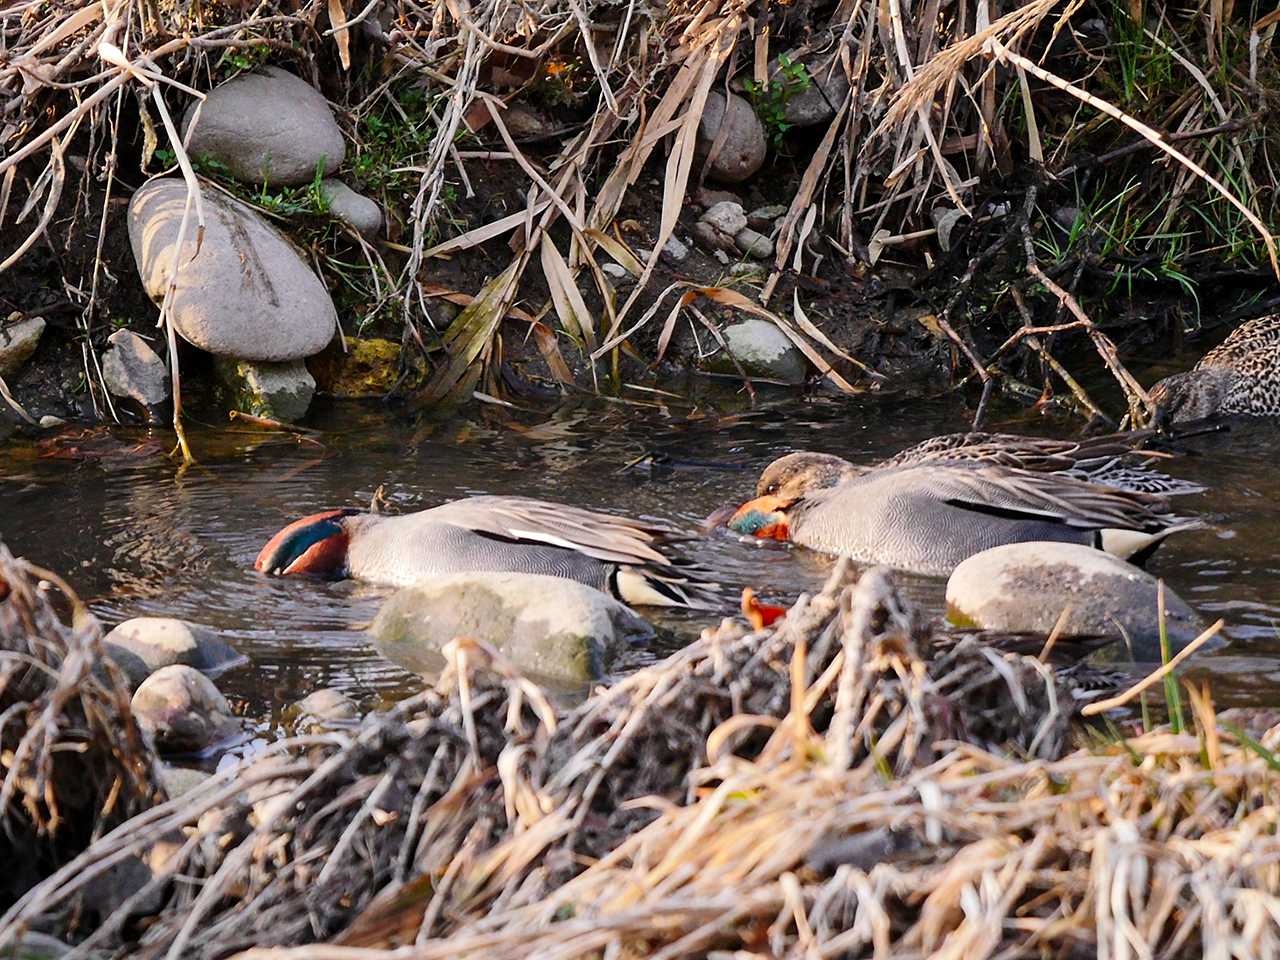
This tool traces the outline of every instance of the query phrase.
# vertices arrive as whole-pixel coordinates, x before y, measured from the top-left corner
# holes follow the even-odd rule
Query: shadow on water
[[[341,687],[366,702],[412,690],[415,680],[373,652],[362,633],[386,592],[368,585],[265,578],[251,568],[258,549],[275,530],[296,517],[338,505],[366,505],[380,485],[394,511],[410,511],[474,493],[522,494],[672,522],[693,529],[712,509],[748,495],[762,466],[791,449],[819,449],[869,463],[929,436],[967,428],[944,403],[798,400],[785,397],[752,408],[632,406],[593,400],[565,406],[544,417],[486,408],[457,419],[408,422],[377,405],[321,404],[310,421],[315,440],[259,431],[205,428],[191,431],[200,464],[181,474],[152,444],[134,447],[141,434],[117,433],[118,443],[89,460],[51,459],[29,446],[0,447],[0,535],[15,552],[65,574],[108,625],[136,615],[170,615],[214,626],[250,658],[251,666],[226,675],[219,684],[255,712],[273,710],[324,684]],[[1269,702],[1280,689],[1280,564],[1277,554],[1280,427],[1261,424],[1195,440],[1195,453],[1171,462],[1170,471],[1211,486],[1213,492],[1179,503],[1219,519],[1218,530],[1173,538],[1150,566],[1209,620],[1224,617],[1232,644],[1201,660],[1220,702]],[[690,554],[732,587],[751,585],[787,599],[822,582],[830,561],[810,553],[743,544],[722,530],[689,545]],[[708,619],[668,612],[654,617],[669,647],[694,637]],[[944,583],[904,577],[908,593],[934,613],[941,612]],[[1050,424],[994,423],[992,429],[1050,432]],[[660,648],[631,657],[629,665],[658,655]]]

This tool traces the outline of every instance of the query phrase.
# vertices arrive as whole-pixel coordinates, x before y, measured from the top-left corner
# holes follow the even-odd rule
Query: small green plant
[[[781,146],[787,132],[793,125],[786,120],[787,106],[792,98],[810,87],[812,81],[803,63],[795,62],[785,55],[780,55],[778,59],[779,66],[774,79],[761,82],[747,80],[744,85],[756,113],[765,127],[774,145]]]
[[[222,55],[217,64],[217,68],[224,78],[240,72],[252,70],[263,64],[269,55],[270,47],[264,43],[252,43],[245,47],[230,48]]]

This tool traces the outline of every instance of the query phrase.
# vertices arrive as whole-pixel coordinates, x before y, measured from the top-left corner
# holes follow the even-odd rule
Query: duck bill
[[[785,541],[789,540],[789,527],[785,511],[792,501],[775,496],[766,495],[749,501],[741,505],[728,520],[726,525],[729,529],[741,534],[754,536],[758,538]]]

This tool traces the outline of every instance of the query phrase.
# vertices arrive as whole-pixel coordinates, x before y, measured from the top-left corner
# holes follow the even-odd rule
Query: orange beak
[[[789,540],[789,528],[785,511],[793,501],[774,495],[766,495],[749,501],[740,506],[726,524],[729,529],[741,534],[751,535],[759,538],[785,541]]]

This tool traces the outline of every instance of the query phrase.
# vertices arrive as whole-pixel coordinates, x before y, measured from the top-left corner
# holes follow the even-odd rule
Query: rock
[[[791,55],[790,61],[803,63],[809,75],[810,82],[806,89],[794,92],[786,101],[783,113],[784,121],[798,128],[811,126],[831,120],[848,95],[850,86],[837,50],[824,56],[804,58]],[[777,81],[781,79],[779,62],[775,60],[770,63],[769,71],[771,79]]]
[[[205,771],[161,764],[159,768],[160,781],[170,799],[174,799],[188,793],[202,785],[211,778],[211,774]]]
[[[679,263],[684,261],[689,255],[689,248],[682,242],[673,236],[664,245],[660,254],[661,258],[670,263]]]
[[[615,286],[628,286],[635,283],[635,279],[627,269],[619,264],[615,263],[605,263],[601,265],[601,270],[611,278]]]
[[[320,192],[327,202],[330,215],[347,224],[367,238],[375,238],[381,230],[383,225],[383,217],[381,209],[376,202],[352,189],[340,180],[326,179],[320,185]]]
[[[16,374],[34,352],[46,327],[44,319],[40,317],[28,317],[15,311],[7,320],[0,324],[0,377],[9,378]]]
[[[359,719],[359,711],[355,703],[343,692],[333,688],[321,688],[314,691],[292,707],[295,712],[294,729],[299,733],[314,732],[335,727],[349,727]]]
[[[539,112],[523,103],[514,103],[501,110],[501,119],[512,139],[518,142],[544,139],[552,133],[554,128]]]
[[[1063,610],[1070,607],[1062,636],[1130,636],[1137,660],[1159,660],[1159,628],[1157,614],[1157,580],[1153,576],[1105,552],[1078,544],[1032,542],[1001,545],[967,558],[952,572],[945,591],[950,618],[985,629],[1046,634],[1053,630]],[[1180,649],[1203,629],[1200,619],[1183,600],[1166,587],[1166,620],[1171,649]]]
[[[735,244],[744,255],[760,260],[766,260],[774,255],[774,244],[770,238],[746,226],[735,235]]]
[[[347,350],[343,351],[341,342],[336,340],[327,348],[307,361],[308,369],[316,381],[317,391],[339,398],[381,397],[390,393],[401,380],[401,344],[387,339],[346,337],[345,341]],[[404,385],[411,390],[425,381],[428,370],[419,355],[415,352]]]
[[[334,336],[337,322],[335,309],[326,289],[294,246],[254,210],[216,190],[203,190],[207,229],[199,253],[195,255],[195,229],[192,221],[171,307],[177,331],[194,345],[216,355],[275,362],[302,358],[322,350]],[[129,205],[128,224],[133,253],[148,294],[159,304],[164,296],[186,197],[186,187],[181,179],[167,178],[151,181],[136,191]]]
[[[44,415],[39,420],[38,425],[44,429],[51,429],[66,425],[67,421],[65,419],[52,415]]]
[[[85,885],[81,894],[81,903],[85,911],[101,921],[118,913],[125,904],[151,882],[154,877],[153,871],[139,856],[129,855],[115,862],[104,871],[93,876]],[[159,912],[166,898],[164,889],[158,886],[130,905],[129,916],[150,916]]]
[[[102,356],[101,363],[103,378],[108,391],[117,398],[133,400],[151,415],[154,409],[165,402],[169,395],[170,377],[164,362],[140,335],[124,329],[115,331],[108,339],[109,346]]]
[[[732,277],[741,278],[753,277],[762,275],[764,269],[760,263],[753,261],[742,261],[729,264],[729,272]]]
[[[694,241],[701,247],[709,252],[716,253],[723,253],[726,245],[733,246],[732,237],[722,233],[709,223],[700,220],[693,225],[692,232]]]
[[[166,666],[180,664],[208,673],[219,673],[248,660],[206,628],[179,619],[159,617],[138,617],[122,623],[109,632],[103,640],[104,652],[123,670],[130,681],[131,688],[136,689],[149,675]]]
[[[713,180],[729,183],[740,183],[754,175],[764,163],[767,144],[763,127],[751,106],[747,101],[733,94],[726,96],[718,91],[708,95],[699,125],[696,146],[698,156],[706,158],[722,127],[727,127],[722,146],[710,163],[707,173]]]
[[[792,342],[773,324],[761,319],[749,318],[726,327],[723,332],[729,351],[749,376],[795,384],[803,383],[807,376],[808,368],[804,356]],[[713,372],[737,376],[738,371],[731,359],[721,350],[707,361],[707,368]]]
[[[162,668],[149,676],[134,693],[131,703],[132,712],[141,729],[150,735],[161,753],[198,753],[232,736],[238,728],[226,700],[209,679],[193,667],[175,664]]]
[[[374,644],[385,657],[417,673],[437,672],[443,663],[441,649],[454,638],[465,637],[487,642],[530,675],[559,685],[574,685],[598,679],[611,655],[631,640],[651,637],[652,631],[648,624],[620,602],[593,588],[566,579],[524,573],[467,573],[428,579],[395,593],[384,605],[373,624]]]
[[[326,177],[336,171],[345,157],[345,140],[323,95],[297,76],[276,67],[264,67],[256,71],[244,73],[216,87],[207,96],[188,144],[190,154],[206,156],[225,165],[230,174],[243,182],[276,185],[296,185],[313,181],[318,167]],[[184,121],[184,132],[191,126],[198,104],[193,104]]]
[[[280,363],[257,363],[220,357],[215,364],[215,371],[224,397],[231,407],[243,412],[284,422],[293,422],[301,419],[306,413],[316,389],[316,382],[302,360]]]
[[[717,229],[721,233],[734,236],[747,227],[747,220],[742,205],[736,202],[722,201],[708,208],[700,219]]]
[[[751,228],[767,234],[772,231],[777,221],[787,214],[789,207],[780,204],[760,207],[748,213],[747,218],[748,224]]]

